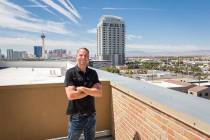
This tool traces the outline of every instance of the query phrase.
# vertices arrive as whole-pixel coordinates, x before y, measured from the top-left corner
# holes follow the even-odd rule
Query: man
[[[95,115],[95,108],[94,97],[101,97],[102,95],[102,87],[99,81],[98,76],[95,70],[88,68],[89,56],[89,50],[86,48],[81,48],[77,50],[76,61],[77,62],[75,67],[71,68],[66,72],[65,81],[65,89],[67,97],[69,101],[68,107],[67,110],[67,114],[70,115],[69,119],[68,140],[77,140],[79,139],[82,132],[84,132],[85,140],[94,140],[95,138],[95,126],[96,122]]]

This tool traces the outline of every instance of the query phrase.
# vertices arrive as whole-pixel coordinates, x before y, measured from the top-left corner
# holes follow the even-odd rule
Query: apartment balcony
[[[184,94],[180,92],[156,86],[143,82],[98,70],[97,69],[103,88],[103,98],[96,98],[97,121],[96,130],[97,139],[106,139],[105,138],[120,140],[145,140],[149,139],[158,140],[178,140],[210,140],[210,101],[208,100],[193,96]],[[68,118],[65,114],[67,103],[68,102],[65,93],[64,86],[62,82],[55,83],[29,84],[29,83],[18,85],[6,85],[0,86],[0,140],[32,140],[55,139],[64,139],[67,134],[67,128]]]

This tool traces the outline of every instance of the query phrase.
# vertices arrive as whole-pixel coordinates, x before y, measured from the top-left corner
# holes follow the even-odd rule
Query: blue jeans
[[[94,140],[95,138],[95,134],[96,118],[96,114],[94,113],[90,114],[76,114],[71,116],[69,120],[68,136],[67,140],[79,140],[81,133],[84,132],[84,134],[85,140]]]

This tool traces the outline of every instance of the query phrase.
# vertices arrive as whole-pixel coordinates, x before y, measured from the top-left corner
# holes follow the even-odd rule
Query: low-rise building
[[[89,62],[89,66],[90,66],[94,68],[100,69],[104,67],[108,67],[112,66],[111,61],[109,60],[90,60]]]
[[[197,86],[193,87],[188,90],[188,94],[189,94],[200,97],[208,99],[210,99],[210,88],[205,86]]]
[[[187,81],[181,80],[168,79],[163,81],[174,84],[178,85],[180,86],[174,87],[170,87],[170,89],[171,89],[182,92],[187,93],[189,92],[187,91],[191,88],[195,87],[196,85],[185,82]]]

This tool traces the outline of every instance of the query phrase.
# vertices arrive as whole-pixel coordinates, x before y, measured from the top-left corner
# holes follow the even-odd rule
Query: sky
[[[95,55],[97,46],[96,31],[97,24],[101,16],[106,15],[112,15],[122,17],[125,23],[126,29],[126,41],[125,50],[126,56],[158,54],[165,55],[173,54],[177,55],[185,53],[188,54],[198,52],[202,54],[210,50],[210,0],[0,0],[0,48],[2,53],[6,54],[6,49],[12,49],[18,51],[27,51],[33,54],[33,46],[41,45],[41,40],[40,36],[42,32],[46,35],[45,42],[47,50],[58,49],[66,49],[72,52],[72,54],[80,47],[87,47],[91,51],[91,56]]]

